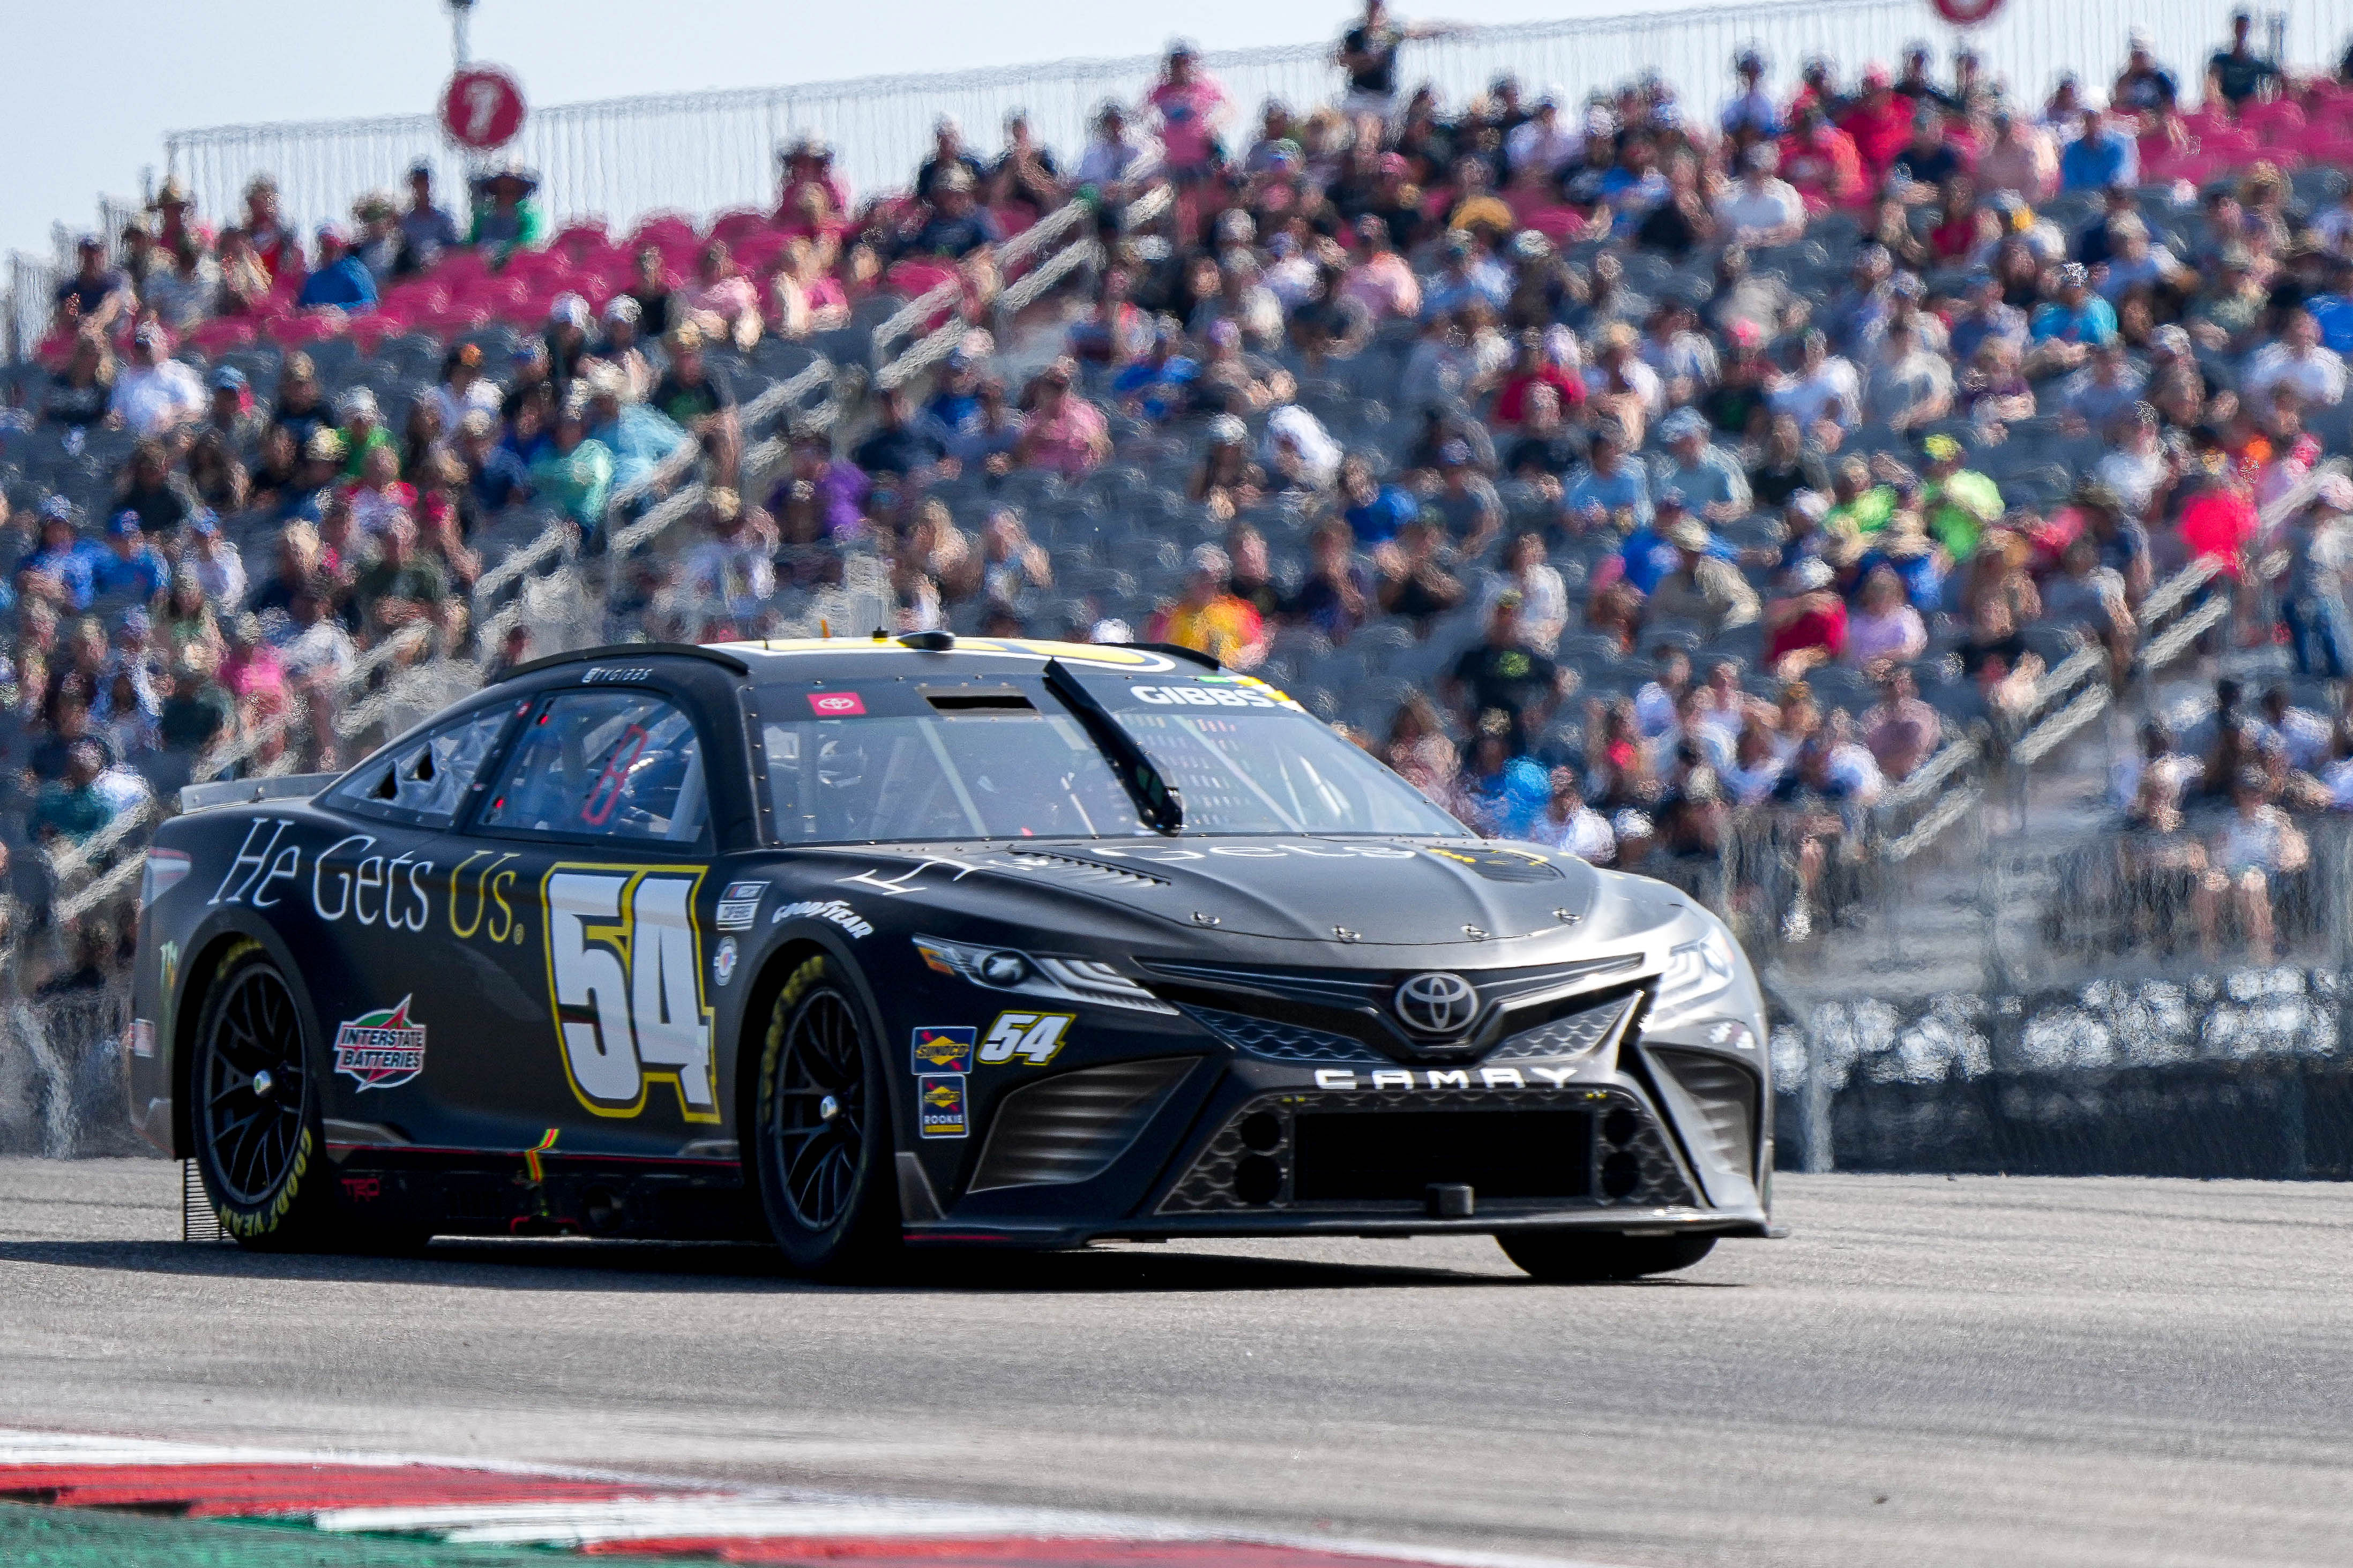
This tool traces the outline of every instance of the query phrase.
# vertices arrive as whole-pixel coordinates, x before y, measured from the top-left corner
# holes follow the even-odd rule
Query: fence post
[[[1817,1007],[1810,1010],[1805,1026],[1806,1066],[1799,1099],[1799,1132],[1802,1169],[1809,1173],[1826,1173],[1835,1170],[1832,1123],[1830,1047],[1820,1023],[1820,1009]]]

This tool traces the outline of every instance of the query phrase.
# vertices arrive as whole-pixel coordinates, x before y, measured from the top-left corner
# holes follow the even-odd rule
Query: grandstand
[[[886,177],[818,137],[787,134],[762,199],[695,182],[677,205],[615,224],[548,205],[584,169],[489,168],[461,195],[438,156],[406,173],[370,142],[366,180],[327,202],[317,156],[286,189],[198,137],[206,163],[35,287],[21,265],[0,472],[14,517],[8,984],[90,1020],[11,1026],[98,1038],[147,828],[185,783],[333,766],[518,658],[607,640],[928,629],[1191,643],[1276,681],[1474,825],[1669,879],[1726,913],[1799,1011],[1857,983],[1922,997],[2200,960],[2333,957],[2352,887],[2334,813],[2353,806],[2344,579],[2353,521],[2342,353],[2353,349],[2353,86],[2327,38],[2231,40],[2201,12],[2129,48],[2122,27],[2068,63],[2027,51],[1763,58],[1745,75],[1715,18],[1715,83],[1637,71],[1576,94],[1500,76],[1414,92],[1415,47],[1384,32],[1314,55],[1317,85],[1262,106],[1217,85],[1219,60],[1174,54],[1054,136],[978,152],[944,127]],[[1897,23],[1856,5],[1858,37]]]

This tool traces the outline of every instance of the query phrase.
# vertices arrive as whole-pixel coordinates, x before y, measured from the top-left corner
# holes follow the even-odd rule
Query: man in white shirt
[[[2298,309],[2289,316],[2283,341],[2264,346],[2251,356],[2242,378],[2242,396],[2251,403],[2268,396],[2274,385],[2287,384],[2305,404],[2333,406],[2343,399],[2347,384],[2343,360],[2337,353],[2322,345],[2320,326],[2309,310]]]
[[[117,379],[109,411],[137,437],[157,436],[204,417],[208,403],[199,377],[192,368],[168,357],[161,330],[150,324],[140,329],[134,339],[131,363]]]
[[[1584,137],[1561,121],[1558,110],[1559,89],[1549,88],[1535,104],[1533,117],[1511,131],[1505,140],[1507,164],[1513,177],[1533,164],[1549,176],[1584,154]]]
[[[1802,337],[1799,369],[1776,382],[1767,397],[1774,413],[1788,413],[1826,449],[1835,447],[1838,436],[1859,420],[1862,398],[1860,383],[1853,366],[1846,359],[1829,355],[1827,336],[1818,328],[1809,328]]]
[[[1761,141],[1743,153],[1741,179],[1719,196],[1715,213],[1728,239],[1755,247],[1791,244],[1802,235],[1806,216],[1802,199],[1794,186],[1778,177],[1778,151],[1774,143]]]
[[[1572,769],[1556,767],[1551,774],[1553,795],[1546,811],[1529,828],[1529,840],[1546,847],[1562,849],[1591,864],[1608,866],[1616,860],[1617,838],[1609,820],[1585,804],[1580,785]]]

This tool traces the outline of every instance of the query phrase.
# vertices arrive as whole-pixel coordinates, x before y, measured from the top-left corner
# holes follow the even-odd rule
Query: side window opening
[[[512,709],[503,703],[480,710],[369,761],[329,792],[324,804],[362,815],[434,827],[447,827],[455,820],[470,786],[505,728]]]
[[[691,721],[681,709],[659,697],[622,688],[559,693],[543,700],[528,722],[480,818],[482,826],[575,837],[604,837],[690,846],[702,838],[709,819],[703,757]]]

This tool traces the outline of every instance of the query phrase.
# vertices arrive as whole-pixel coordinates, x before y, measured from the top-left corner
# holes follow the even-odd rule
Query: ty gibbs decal
[[[427,1029],[408,1016],[412,998],[405,996],[396,1006],[376,1010],[340,1024],[333,1045],[333,1070],[355,1079],[361,1090],[398,1087],[418,1077],[425,1063]]]
[[[912,1070],[920,1076],[926,1073],[965,1073],[971,1070],[977,1030],[971,1026],[916,1026],[912,1033]]]
[[[916,1082],[920,1135],[924,1138],[965,1138],[968,1134],[966,1077],[962,1073],[920,1075]]]

